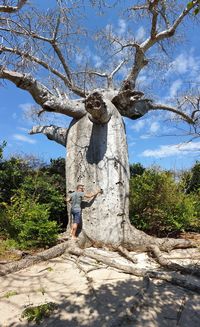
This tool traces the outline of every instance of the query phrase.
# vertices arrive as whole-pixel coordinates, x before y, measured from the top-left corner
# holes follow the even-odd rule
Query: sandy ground
[[[166,282],[151,280],[149,284],[148,288],[144,288],[144,283],[143,279],[129,275],[102,265],[91,259],[83,259],[76,263],[76,257],[64,255],[63,256],[31,267],[18,272],[0,278],[0,327],[9,327],[35,326],[35,323],[28,323],[26,319],[21,317],[22,311],[29,306],[38,305],[50,302],[56,303],[57,307],[52,316],[43,320],[39,326],[62,327],[88,326],[95,327],[125,327],[129,326],[142,327],[153,327],[158,326],[163,327],[167,326],[196,327],[200,327],[200,295],[172,285]],[[152,264],[151,260],[144,254],[138,255],[138,267],[150,267],[155,269],[159,268],[156,264]],[[179,257],[181,256],[190,257],[191,253],[185,252],[179,252],[178,250],[170,255]],[[118,256],[114,253],[110,253],[111,256]],[[187,278],[193,278],[191,275]]]

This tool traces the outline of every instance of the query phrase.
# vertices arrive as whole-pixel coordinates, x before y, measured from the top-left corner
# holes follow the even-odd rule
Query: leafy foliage
[[[34,321],[35,322],[38,324],[45,318],[50,316],[56,308],[56,304],[52,302],[49,302],[41,305],[29,307],[24,310],[22,314],[22,318],[27,318],[28,322]]]
[[[200,11],[200,1],[198,0],[197,3],[197,7],[195,8],[193,13],[195,14],[193,15],[197,15]],[[188,9],[191,9],[193,5],[193,2],[195,1],[190,1],[190,3],[189,1],[187,5]]]
[[[136,164],[131,164],[130,167],[130,176],[133,177],[137,175],[142,175],[144,173],[145,169],[140,163],[134,163]]]
[[[17,241],[21,248],[37,247],[41,247],[53,245],[57,239],[58,227],[57,223],[54,221],[49,221],[49,209],[47,205],[43,204],[38,204],[37,199],[31,198],[26,196],[24,191],[20,189],[16,194],[11,200],[11,205],[5,204],[5,214],[7,218],[8,223],[8,227],[7,231],[9,235],[9,237]]]
[[[0,203],[1,201],[5,202],[9,203],[9,202],[11,198],[15,193],[16,189],[20,187],[24,180],[25,176],[27,176],[30,172],[30,168],[26,161],[20,158],[15,157],[11,157],[9,160],[5,160],[1,159],[0,164],[0,186],[1,184],[0,193]]]
[[[196,192],[199,190],[200,190],[200,162],[197,161],[193,167],[192,167],[189,177],[188,175],[188,180],[186,182],[186,191],[187,193]]]
[[[39,171],[29,176],[25,177],[23,184],[21,185],[21,189],[30,197],[36,197],[38,202],[41,204],[46,204],[49,209],[49,219],[56,221],[61,224],[64,216],[66,220],[66,212],[65,193],[61,192],[60,187],[60,183],[58,179],[57,180],[57,175],[50,176],[47,172],[41,172]]]
[[[130,214],[131,222],[138,228],[154,233],[161,234],[164,232],[168,233],[174,231],[193,229],[200,229],[200,223],[197,222],[196,197],[188,195],[184,193],[178,183],[174,182],[173,175],[169,172],[161,171],[154,169],[148,169],[141,175],[137,175],[131,178],[130,185],[131,192],[130,197]]]

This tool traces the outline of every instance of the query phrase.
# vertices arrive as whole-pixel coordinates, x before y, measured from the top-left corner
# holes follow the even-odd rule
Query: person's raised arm
[[[90,198],[95,197],[99,194],[102,194],[103,193],[102,189],[98,189],[97,191],[92,193],[93,192],[89,193],[85,193],[84,196],[84,198]]]

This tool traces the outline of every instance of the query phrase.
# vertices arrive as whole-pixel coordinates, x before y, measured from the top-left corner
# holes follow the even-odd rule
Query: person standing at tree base
[[[86,198],[88,199],[96,197],[99,193],[102,193],[102,191],[100,188],[97,192],[93,193],[85,193],[84,190],[84,185],[82,184],[78,184],[75,192],[72,193],[68,199],[67,202],[71,201],[71,205],[72,223],[70,235],[72,236],[72,239],[77,239],[77,231],[78,227],[82,224],[82,210],[81,205],[84,198]]]

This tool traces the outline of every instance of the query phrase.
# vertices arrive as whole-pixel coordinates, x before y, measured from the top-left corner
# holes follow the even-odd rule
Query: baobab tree
[[[32,0],[33,8],[25,1],[20,1],[14,6],[9,5],[7,0],[1,10],[0,26],[1,42],[0,51],[1,55],[0,78],[11,82],[21,89],[29,93],[38,106],[38,117],[48,113],[58,113],[72,118],[70,125],[66,128],[55,126],[34,126],[29,134],[41,133],[67,148],[66,165],[66,183],[68,192],[74,190],[77,183],[84,183],[89,191],[99,187],[103,189],[103,193],[86,205],[83,211],[83,230],[80,236],[79,246],[86,247],[90,245],[111,247],[127,254],[127,250],[151,250],[160,258],[160,250],[168,250],[180,247],[187,247],[190,243],[184,240],[160,239],[151,237],[131,226],[129,219],[129,167],[125,125],[123,117],[133,120],[138,119],[151,111],[160,110],[171,112],[193,128],[198,128],[199,111],[198,104],[185,96],[173,105],[156,102],[137,87],[137,81],[142,71],[151,66],[150,58],[154,51],[164,51],[183,23],[189,19],[199,2],[194,0],[188,7],[186,0],[177,5],[177,1],[154,0],[132,1],[132,5],[123,8],[121,2],[110,1],[110,8],[102,1],[73,2],[61,1],[54,1],[54,7],[40,9]],[[107,25],[94,35],[89,30],[87,12],[94,14],[94,10],[116,12],[118,7],[130,27],[127,33],[117,33],[112,25]],[[137,17],[143,19],[148,33],[147,39],[139,40],[134,36],[134,26],[131,21]],[[104,63],[98,68],[89,52],[97,56]]]

